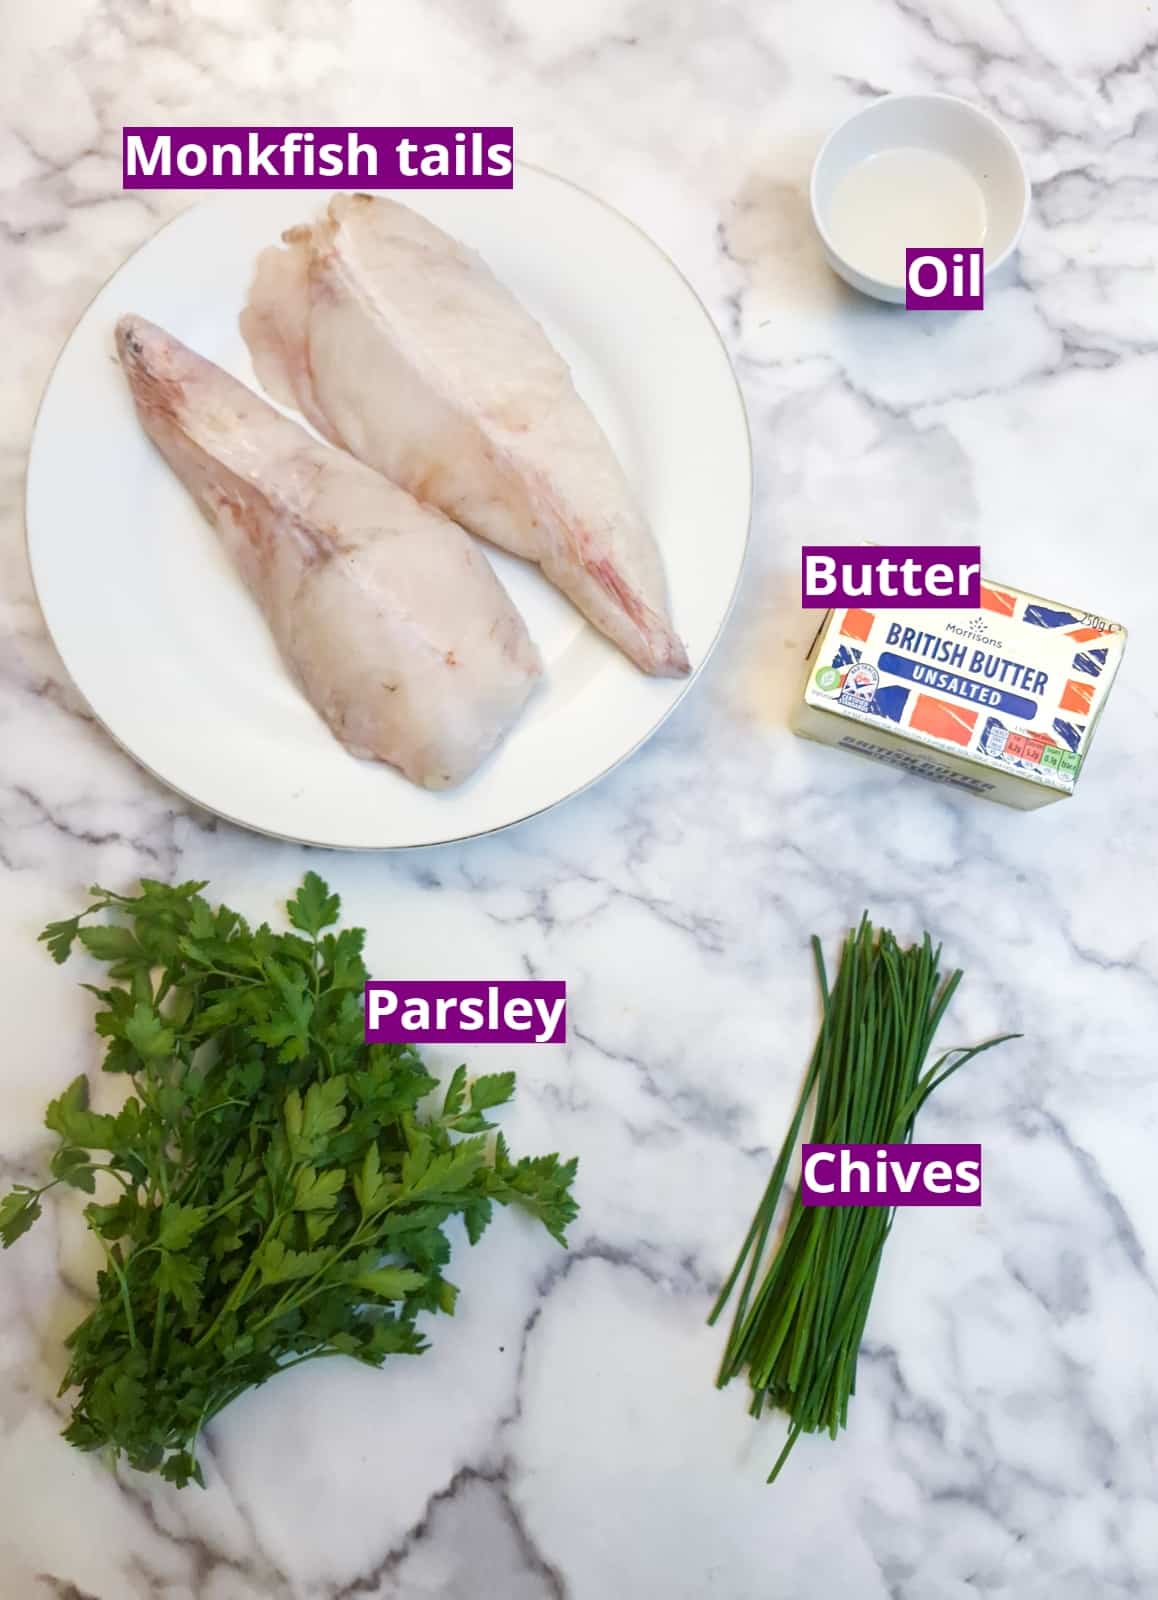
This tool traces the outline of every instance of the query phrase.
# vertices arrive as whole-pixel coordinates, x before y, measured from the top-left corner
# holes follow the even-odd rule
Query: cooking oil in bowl
[[[988,218],[981,187],[962,164],[940,151],[914,147],[885,149],[856,164],[841,177],[833,190],[825,223],[833,249],[861,273],[897,287],[905,282],[905,250],[914,247],[973,247],[985,244]]]

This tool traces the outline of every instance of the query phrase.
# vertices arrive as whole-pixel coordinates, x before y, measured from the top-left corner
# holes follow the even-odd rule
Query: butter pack
[[[1124,651],[1127,631],[1117,622],[983,580],[978,611],[840,608],[827,612],[810,651],[805,689],[792,722],[796,733],[1019,809],[1035,808],[1072,795]]]

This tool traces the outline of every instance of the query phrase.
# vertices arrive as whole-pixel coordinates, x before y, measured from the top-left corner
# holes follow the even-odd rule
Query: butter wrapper
[[[1104,618],[982,579],[980,611],[841,608],[827,613],[810,651],[805,690],[792,722],[799,735],[841,748],[1019,809],[1032,809],[1072,795],[1125,648],[1126,629]]]

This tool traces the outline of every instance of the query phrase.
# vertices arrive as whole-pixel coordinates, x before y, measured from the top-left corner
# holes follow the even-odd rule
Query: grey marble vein
[[[6,1182],[39,1170],[43,1100],[97,1060],[87,997],[34,944],[40,926],[75,909],[87,883],[194,877],[260,920],[308,864],[327,874],[368,936],[372,966],[435,974],[453,942],[456,972],[567,977],[572,1031],[567,1048],[510,1051],[521,1094],[503,1122],[515,1146],[579,1153],[582,1217],[566,1257],[516,1217],[499,1218],[479,1251],[455,1248],[460,1314],[433,1328],[430,1354],[374,1373],[335,1361],[280,1377],[217,1419],[203,1444],[208,1490],[179,1492],[72,1452],[60,1439],[62,1338],[90,1294],[95,1265],[72,1199],[0,1261],[0,1587],[3,1600],[823,1600],[1111,1600],[1158,1595],[1158,1205],[1153,1188],[1158,991],[1153,806],[1158,739],[1149,656],[1158,619],[1154,397],[1158,384],[1158,9],[1120,0],[1095,8],[1033,0],[869,0],[856,5],[499,0],[194,0],[43,0],[12,15],[0,64],[0,984],[5,1030],[0,1172]],[[184,200],[119,188],[122,122],[515,123],[521,155],[583,183],[630,214],[681,265],[723,330],[749,405],[756,461],[755,533],[741,597],[713,664],[652,744],[590,792],[511,833],[433,852],[354,858],[255,838],[206,816],[139,771],[95,723],[43,632],[23,551],[22,470],[40,393],[64,338],[97,288]],[[749,1421],[741,1391],[713,1389],[721,1337],[704,1320],[759,1195],[798,1089],[817,1018],[808,935],[833,943],[865,907],[905,936],[929,928],[966,972],[947,1044],[1015,1028],[1026,1037],[971,1066],[927,1111],[927,1137],[982,1140],[986,1199],[981,1211],[910,1211],[897,1220],[874,1305],[848,1432],[837,1442],[804,1440],[774,1491],[763,1485],[784,1428]],[[1076,802],[1023,818],[793,740],[785,725],[810,631],[795,599],[798,544],[850,537],[980,541],[994,573],[1124,619],[1134,638]],[[980,317],[910,316],[860,300],[826,271],[807,214],[808,167],[824,133],[858,103],[898,87],[965,94],[1001,116],[1026,155],[1035,195],[1021,250]],[[99,506],[76,537],[102,537]]]

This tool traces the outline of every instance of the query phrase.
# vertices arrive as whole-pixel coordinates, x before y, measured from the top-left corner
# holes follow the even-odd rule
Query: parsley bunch
[[[379,1367],[390,1353],[419,1354],[426,1346],[415,1325],[418,1312],[453,1312],[458,1290],[442,1275],[451,1251],[443,1226],[457,1213],[475,1244],[491,1219],[493,1204],[517,1203],[536,1216],[560,1243],[577,1210],[570,1191],[577,1164],[551,1155],[514,1161],[485,1113],[512,1098],[513,1072],[468,1079],[460,1066],[435,1111],[419,1109],[436,1084],[410,1046],[366,1045],[363,1038],[364,930],[336,927],[340,901],[312,871],[287,906],[294,932],[276,934],[202,898],[203,882],[171,886],[144,878],[135,897],[93,888],[93,903],[78,917],[50,925],[40,937],[61,963],[77,940],[109,968],[109,988],[88,986],[101,1002],[95,1029],[108,1041],[103,1070],[128,1075],[132,1091],[116,1116],[91,1112],[83,1075],[47,1108],[46,1126],[60,1138],[44,1186],[16,1186],[0,1204],[0,1239],[6,1249],[39,1218],[43,1192],[61,1183],[95,1195],[98,1171],[113,1194],[87,1204],[84,1216],[105,1252],[96,1305],[67,1339],[72,1358],[60,1390],[78,1391],[65,1437],[82,1450],[104,1448],[179,1485],[203,1479],[194,1451],[202,1427],[242,1392],[305,1360],[344,1354]],[[105,910],[116,920],[81,925]]]

